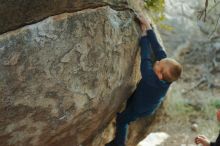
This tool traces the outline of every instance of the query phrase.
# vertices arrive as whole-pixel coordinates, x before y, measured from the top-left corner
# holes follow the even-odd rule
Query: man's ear
[[[160,80],[164,79],[163,78],[162,72],[159,72],[157,75]]]

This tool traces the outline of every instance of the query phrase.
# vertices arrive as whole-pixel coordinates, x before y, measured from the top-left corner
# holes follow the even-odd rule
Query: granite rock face
[[[118,12],[108,7],[103,7],[95,9],[89,9],[74,13],[66,13],[51,17],[33,25],[27,26],[12,32],[6,33],[0,36],[0,92],[1,98],[0,109],[1,117],[0,141],[2,146],[12,145],[21,146],[57,146],[55,145],[76,146],[82,144],[88,139],[95,134],[108,122],[124,100],[130,95],[135,85],[138,67],[134,61],[138,54],[138,25],[134,23],[132,14],[128,11],[122,11]]]
[[[47,1],[36,3],[40,7],[34,6],[35,2],[31,3],[28,8],[26,7],[21,8],[20,5],[28,5],[29,3],[25,1],[18,1],[16,6],[10,1],[4,1],[0,7],[0,15],[6,10],[6,6],[11,6],[7,9],[9,13],[2,15],[0,27],[0,70],[0,146],[103,146],[106,142],[111,140],[114,134],[114,118],[117,112],[123,108],[123,104],[132,93],[140,77],[139,66],[139,54],[138,39],[140,35],[140,26],[134,20],[134,13],[126,7],[122,6],[127,3],[122,0],[118,1],[80,1],[72,1],[72,5],[66,1],[55,1],[54,8],[48,8],[48,4],[53,2]],[[131,124],[129,136],[128,146],[134,146],[152,130],[155,122],[157,115],[153,117],[143,118]],[[128,1],[131,3],[136,3],[136,1]],[[158,112],[159,117],[161,117],[161,112]],[[16,16],[14,15],[16,10],[18,10]],[[63,14],[56,15],[58,12]],[[14,10],[10,10],[13,6]]]

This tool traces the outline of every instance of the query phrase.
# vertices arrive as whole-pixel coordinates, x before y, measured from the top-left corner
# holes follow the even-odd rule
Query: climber
[[[104,145],[107,146],[125,146],[126,137],[128,124],[133,121],[140,117],[152,115],[155,111],[162,101],[169,87],[172,82],[177,80],[181,76],[182,69],[181,65],[175,60],[170,58],[166,58],[167,56],[165,52],[159,43],[148,19],[146,19],[142,16],[139,15],[138,18],[139,19],[142,31],[142,35],[140,40],[141,56],[141,72],[142,78],[139,82],[136,89],[132,95],[131,95],[127,101],[127,104],[123,112],[117,114],[116,121],[116,129],[115,138],[110,142]],[[153,50],[154,55],[157,61],[152,66],[152,61],[150,55]]]
[[[208,138],[202,135],[197,136],[195,139],[195,143],[198,144],[202,144],[202,146],[220,146],[220,132],[219,135],[217,139],[216,138],[216,142],[210,142]],[[217,120],[220,122],[220,109],[218,109],[218,111],[216,113]]]

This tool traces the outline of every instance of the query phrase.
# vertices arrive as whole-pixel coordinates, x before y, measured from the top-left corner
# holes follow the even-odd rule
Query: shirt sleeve
[[[147,35],[149,39],[152,49],[156,58],[156,60],[160,60],[167,57],[167,56],[165,52],[161,46],[156,36],[155,32],[151,29],[149,30],[147,30]]]
[[[218,137],[216,140],[216,142],[212,142],[211,141],[210,146],[220,146],[220,133]]]
[[[141,54],[141,67],[140,65],[142,78],[143,80],[147,80],[151,79],[151,76],[153,76],[153,68],[150,53],[151,55],[151,50],[150,41],[148,37],[149,36],[143,36],[143,38],[142,36],[140,40]]]

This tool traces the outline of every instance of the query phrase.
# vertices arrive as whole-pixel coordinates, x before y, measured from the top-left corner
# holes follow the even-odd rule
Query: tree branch
[[[211,39],[212,36],[216,30],[220,19],[220,13],[219,15],[216,22],[214,30],[210,33],[208,38]]]

